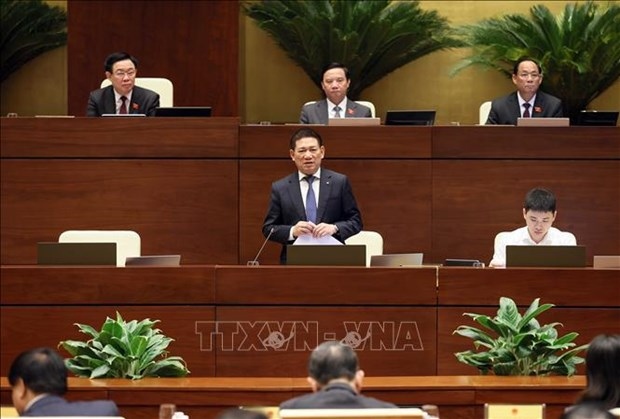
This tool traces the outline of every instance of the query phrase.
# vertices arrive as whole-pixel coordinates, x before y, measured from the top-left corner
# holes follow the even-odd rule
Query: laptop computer
[[[620,112],[618,111],[581,111],[578,115],[574,125],[581,126],[616,126]]]
[[[212,112],[212,108],[207,106],[196,106],[194,107],[159,107],[155,109],[155,116],[162,117],[210,117]]]
[[[570,121],[569,118],[537,117],[533,117],[529,118],[517,118],[517,126],[520,127],[565,127],[570,125]]]
[[[151,255],[147,256],[141,256],[127,257],[126,260],[125,266],[179,266],[181,257],[180,255]]]
[[[385,125],[434,125],[435,118],[436,114],[435,110],[394,110],[386,112]]]
[[[620,255],[594,255],[593,258],[593,268],[598,269],[620,269]]]
[[[287,265],[335,266],[366,266],[366,245],[287,245]]]
[[[506,267],[586,267],[586,250],[585,246],[575,245],[577,246],[537,245],[525,246],[509,245],[506,248]]]
[[[329,118],[327,126],[376,126],[380,125],[380,118],[374,117],[347,117],[343,118]]]
[[[101,243],[58,242],[39,242],[37,245],[37,263],[40,265],[109,265],[116,266],[117,252],[117,242]]]
[[[401,254],[392,254],[372,255],[370,265],[371,266],[397,267],[404,266],[417,266],[422,265],[423,257],[423,253],[403,253]]]

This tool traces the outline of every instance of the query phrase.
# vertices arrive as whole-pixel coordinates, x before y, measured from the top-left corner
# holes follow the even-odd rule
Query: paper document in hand
[[[300,235],[297,239],[292,245],[341,245],[343,244],[332,236],[326,236],[318,238],[313,237],[310,233],[305,235]]]

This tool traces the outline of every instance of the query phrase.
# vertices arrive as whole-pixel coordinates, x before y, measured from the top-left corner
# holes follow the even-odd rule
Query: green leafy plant
[[[435,11],[425,11],[420,8],[418,1],[360,0],[266,0],[243,3],[244,12],[257,23],[259,27],[268,33],[293,61],[299,65],[319,88],[322,76],[322,68],[332,62],[341,62],[348,67],[353,78],[347,95],[355,100],[364,89],[398,68],[432,52],[463,45],[452,36],[452,30],[445,19]]]
[[[115,320],[108,316],[99,332],[90,326],[76,323],[80,331],[88,335],[92,338],[86,342],[70,340],[61,341],[58,346],[65,349],[74,358],[66,359],[67,368],[77,376],[93,378],[123,378],[138,379],[149,376],[162,377],[173,377],[184,376],[189,373],[185,361],[179,356],[167,356],[167,347],[174,340],[161,334],[161,330],[152,328],[159,320],[146,319],[139,322],[135,320],[125,322],[117,311]]]
[[[460,62],[452,71],[453,75],[464,68],[473,65],[498,71],[511,78],[514,62],[524,55],[537,59],[543,68],[544,76],[541,89],[563,100],[564,115],[573,118],[593,100],[613,84],[620,75],[620,5],[616,2],[609,2],[605,7],[591,1],[580,4],[567,4],[563,12],[557,16],[553,15],[546,6],[538,5],[531,7],[529,16],[517,14],[483,20],[477,24],[460,27],[457,31],[467,46],[472,47],[472,55]]]
[[[53,7],[40,0],[0,0],[0,81],[4,81],[11,74],[29,61],[46,52],[66,44],[67,40],[67,14],[61,7]]]
[[[470,350],[454,354],[459,361],[478,368],[483,375],[492,372],[496,375],[574,375],[577,365],[585,361],[576,354],[586,349],[588,345],[576,347],[573,341],[579,334],[573,332],[560,337],[555,327],[561,323],[552,323],[541,326],[535,317],[554,306],[553,304],[544,304],[539,306],[539,298],[535,299],[524,314],[520,314],[514,300],[501,296],[499,309],[496,316],[492,318],[486,315],[471,313],[463,313],[492,333],[490,334],[476,327],[460,325],[453,333],[473,339],[476,349],[487,349],[476,353]]]

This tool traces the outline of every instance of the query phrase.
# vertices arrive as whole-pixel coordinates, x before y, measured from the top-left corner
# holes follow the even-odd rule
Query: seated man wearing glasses
[[[517,118],[536,117],[563,117],[561,100],[553,96],[538,90],[543,78],[542,70],[539,64],[530,58],[524,57],[518,60],[514,66],[513,70],[512,81],[517,86],[517,91],[503,97],[493,100],[491,108],[486,124],[517,125]]]
[[[148,116],[153,116],[157,107],[159,107],[159,94],[153,91],[135,85],[135,79],[137,74],[138,60],[134,57],[124,52],[117,52],[109,55],[106,59],[104,65],[106,78],[111,81],[111,85],[91,92],[89,98],[86,116],[101,116],[105,114],[144,114]]]

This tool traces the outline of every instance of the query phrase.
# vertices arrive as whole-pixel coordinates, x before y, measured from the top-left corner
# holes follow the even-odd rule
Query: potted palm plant
[[[66,13],[62,8],[51,6],[41,0],[1,0],[0,5],[1,46],[0,57],[0,82],[4,81],[15,71],[29,61],[46,52],[66,44],[67,40]]]
[[[368,1],[364,0],[270,0],[243,3],[243,10],[262,29],[267,32],[292,60],[297,63],[320,89],[322,67],[332,62],[340,62],[346,65],[353,76],[347,95],[355,100],[364,89],[398,68],[432,52],[463,45],[453,35],[448,22],[435,11],[425,11],[420,8],[418,1],[396,2],[385,0]]]
[[[586,109],[591,102],[614,83],[620,75],[620,6],[616,1],[603,5],[589,1],[584,3],[567,4],[561,14],[555,16],[543,5],[531,6],[529,15],[513,14],[484,20],[472,25],[465,25],[457,30],[465,45],[472,48],[471,55],[462,60],[452,71],[453,75],[465,68],[473,65],[498,71],[510,78],[514,62],[524,55],[537,60],[543,68],[544,76],[541,89],[561,99],[564,115],[574,119],[580,111]]]
[[[472,313],[464,313],[464,316],[470,317],[486,330],[467,325],[459,326],[453,333],[472,339],[477,351],[468,350],[454,354],[459,361],[477,368],[483,375],[490,373],[497,375],[574,375],[577,365],[585,361],[577,355],[589,345],[576,346],[573,340],[579,335],[574,332],[559,337],[556,327],[561,323],[552,323],[541,326],[535,317],[551,308],[553,304],[539,305],[539,298],[535,299],[523,315],[520,314],[514,300],[501,296],[496,317]]]
[[[60,341],[59,346],[65,349],[73,358],[67,359],[66,364],[68,369],[79,377],[98,378],[123,378],[138,379],[149,376],[160,377],[175,377],[184,376],[189,373],[185,361],[179,356],[168,356],[167,348],[173,339],[165,336],[153,326],[160,321],[145,319],[139,322],[135,320],[126,322],[117,311],[115,319],[107,318],[99,331],[88,325],[76,324],[81,332],[91,336],[87,342],[71,340]]]

